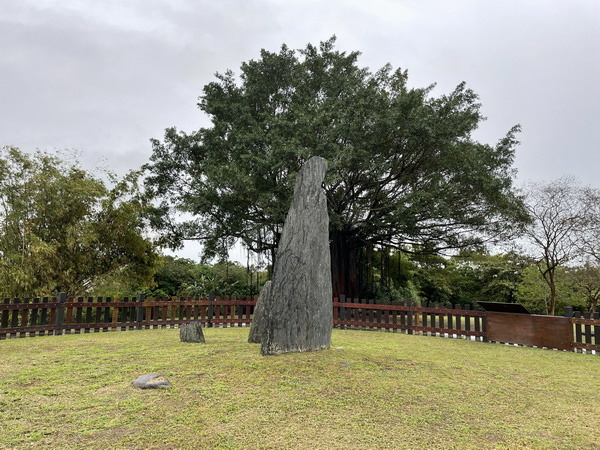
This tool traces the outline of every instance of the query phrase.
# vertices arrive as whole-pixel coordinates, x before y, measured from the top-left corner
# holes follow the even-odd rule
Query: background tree
[[[517,289],[516,294],[517,301],[522,304],[531,312],[535,314],[549,314],[550,308],[550,291],[546,282],[536,266],[533,265],[526,268],[523,272],[523,278]],[[559,314],[563,311],[565,306],[572,306],[578,308],[585,308],[585,297],[578,290],[572,278],[572,267],[557,266],[555,273],[555,312]]]
[[[165,256],[161,258],[161,263],[154,277],[155,288],[148,294],[154,296],[182,296],[201,297],[210,294],[236,296],[257,295],[261,286],[266,282],[266,273],[260,271],[254,267],[243,267],[237,263],[228,261],[221,261],[213,265],[200,264],[188,259]],[[251,274],[260,279],[257,286],[250,277]]]
[[[239,79],[229,70],[204,87],[199,106],[211,119],[211,126],[188,134],[169,128],[162,142],[154,139],[151,161],[146,167],[148,196],[161,199],[151,223],[163,231],[163,241],[174,247],[186,239],[203,240],[206,257],[225,252],[236,238],[254,252],[267,252],[274,258],[283,222],[289,206],[295,174],[308,158],[316,154],[329,160],[329,171],[324,184],[329,204],[333,293],[359,293],[358,275],[364,249],[383,248],[405,249],[415,245],[429,252],[469,246],[514,230],[514,224],[526,220],[521,202],[512,189],[516,126],[494,146],[476,142],[471,135],[483,119],[477,95],[462,83],[450,94],[433,97],[431,87],[409,89],[407,72],[386,66],[373,73],[357,65],[359,52],[337,52],[334,37],[316,47],[312,45],[295,52],[284,45],[278,53],[261,50],[260,58],[242,64]],[[187,212],[193,219],[177,223],[175,215]]]
[[[30,155],[12,147],[0,148],[0,249],[0,292],[5,295],[17,296],[50,294],[62,291],[72,294],[84,294],[105,279],[126,280],[131,285],[146,287],[151,284],[157,256],[152,243],[143,237],[140,217],[143,205],[133,199],[132,194],[136,189],[134,176],[127,177],[108,190],[103,181],[80,168],[76,161],[67,161],[43,152]]]
[[[576,244],[581,253],[586,264],[593,266],[600,264],[600,189],[598,189],[587,186],[581,189],[580,196],[584,211],[584,219],[583,228],[578,235]]]
[[[600,299],[600,268],[595,262],[587,261],[584,265],[576,267],[570,268],[567,271],[567,275],[571,282],[575,294],[580,294],[585,300],[588,311],[593,314],[598,310],[598,303]]]
[[[531,259],[516,252],[512,251],[502,254],[491,254],[483,252],[463,252],[456,257],[458,267],[471,273],[474,280],[472,284],[474,292],[470,294],[477,300],[513,303],[517,301],[517,290],[523,279],[523,271],[532,264]]]
[[[577,242],[586,227],[588,206],[583,195],[583,190],[572,177],[564,177],[552,182],[546,183],[533,183],[528,186],[526,198],[526,207],[533,221],[525,230],[525,235],[528,239],[531,253],[536,262],[537,267],[549,289],[548,306],[548,314],[554,315],[556,311],[557,292],[556,283],[557,268],[563,266],[577,257],[581,253]]]

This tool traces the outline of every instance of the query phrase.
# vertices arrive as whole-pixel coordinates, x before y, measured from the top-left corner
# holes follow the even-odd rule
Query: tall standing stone
[[[265,326],[261,341],[261,355],[270,355],[291,352],[313,351],[330,348],[332,324],[332,292],[329,241],[329,222],[326,197],[322,187],[327,168],[327,161],[320,157],[313,157],[306,162],[297,176],[292,203],[285,222],[278,249],[270,293],[264,298]]]
[[[248,339],[248,343],[261,343],[262,337],[264,333],[266,319],[265,318],[265,311],[264,307],[266,302],[265,298],[269,296],[271,288],[271,281],[268,281],[262,288],[259,297],[255,306]]]

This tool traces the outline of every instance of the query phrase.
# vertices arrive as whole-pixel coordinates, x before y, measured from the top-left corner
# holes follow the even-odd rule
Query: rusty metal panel
[[[501,342],[519,344],[530,346],[553,348],[565,350],[572,350],[572,326],[569,318],[563,317],[517,314],[505,313],[486,312],[487,324],[487,337],[489,341]]]

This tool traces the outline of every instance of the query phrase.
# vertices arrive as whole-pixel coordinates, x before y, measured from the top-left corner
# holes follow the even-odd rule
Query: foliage
[[[184,287],[192,284],[202,278],[202,272],[200,267],[191,260],[182,258],[176,258],[172,256],[163,256],[159,267],[155,274],[154,279],[156,285],[152,295],[157,296],[178,296],[183,294]]]
[[[202,239],[207,257],[222,253],[238,238],[251,250],[274,254],[290,200],[295,174],[308,157],[319,155],[329,160],[329,171],[324,184],[329,206],[334,293],[357,293],[357,251],[362,248],[397,248],[415,244],[430,252],[448,248],[466,247],[514,231],[515,225],[527,220],[519,197],[512,190],[516,126],[493,147],[473,140],[471,134],[483,120],[477,95],[463,83],[449,94],[433,97],[433,87],[409,88],[407,72],[386,65],[374,73],[358,65],[359,52],[344,53],[335,49],[335,37],[316,46],[310,45],[296,52],[283,45],[278,53],[261,50],[260,58],[242,64],[239,79],[230,71],[216,75],[216,80],[205,86],[198,107],[210,117],[212,125],[189,134],[169,128],[162,142],[154,139],[151,161],[146,167],[148,196],[161,199],[151,222],[162,231],[164,241],[175,247],[186,239]],[[194,218],[178,224],[174,217],[178,211],[188,213]]]
[[[157,256],[152,243],[143,237],[140,216],[144,205],[133,198],[136,177],[132,174],[117,183],[112,189],[108,189],[102,180],[80,168],[76,161],[71,161],[39,151],[32,156],[13,147],[5,147],[0,150],[0,280],[0,292],[5,295],[14,296],[46,295],[64,291],[70,294],[82,294],[109,280],[115,283],[126,283],[140,287],[151,285]]]
[[[592,314],[598,311],[598,305],[600,298],[600,268],[596,260],[588,261],[583,265],[576,267],[570,267],[566,269],[566,274],[571,284],[575,295],[579,295],[584,299],[587,310]]]
[[[266,272],[259,273],[255,267],[245,268],[236,263],[228,261],[221,261],[214,265],[198,264],[188,259],[178,258],[170,256],[164,256],[154,278],[157,287],[148,294],[154,296],[182,296],[201,297],[209,294],[235,296],[257,295],[261,285],[266,282]],[[254,277],[259,277],[259,286],[254,285]]]
[[[470,286],[474,289],[474,297],[478,300],[498,302],[507,302],[511,303],[516,301],[516,292],[523,278],[523,271],[531,264],[531,260],[524,256],[514,252],[510,252],[502,254],[491,254],[480,252],[470,252],[461,254],[457,259],[457,263],[463,273],[470,274],[473,281]]]
[[[477,301],[516,302],[516,292],[522,280],[522,272],[531,263],[527,259],[515,253],[510,253],[493,255],[481,252],[464,252],[452,257],[445,257],[432,255],[416,254],[409,256],[412,267],[410,281],[418,293],[416,298],[436,303],[453,304],[469,304],[475,306]]]
[[[530,312],[537,314],[549,314],[551,309],[550,292],[547,284],[537,268],[533,265],[526,268],[523,272],[523,278],[516,292],[516,298],[518,302],[523,304]],[[565,306],[581,307],[585,307],[585,299],[581,294],[577,292],[570,274],[573,269],[559,266],[556,271],[555,277],[556,287],[555,314],[562,314]]]

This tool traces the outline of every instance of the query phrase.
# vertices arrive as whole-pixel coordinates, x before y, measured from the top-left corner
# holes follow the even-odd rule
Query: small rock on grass
[[[203,333],[201,325],[198,321],[194,321],[186,324],[182,324],[180,327],[180,342],[197,343],[205,343],[205,339]]]
[[[150,389],[165,388],[172,387],[172,385],[165,376],[157,374],[147,374],[139,377],[131,384],[134,386],[143,389]]]

